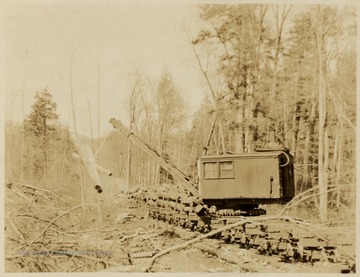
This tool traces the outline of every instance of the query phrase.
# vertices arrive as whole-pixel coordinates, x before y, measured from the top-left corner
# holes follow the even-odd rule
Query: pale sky
[[[108,123],[110,118],[114,117],[126,122],[128,118],[126,107],[128,88],[126,79],[133,70],[138,67],[152,79],[158,79],[164,67],[168,68],[187,103],[189,116],[198,109],[204,95],[208,92],[194,57],[189,39],[199,32],[201,23],[196,5],[191,5],[188,0],[183,4],[149,4],[143,1],[132,1],[136,4],[126,4],[122,1],[109,0],[104,2],[113,4],[95,4],[101,0],[81,1],[88,4],[35,4],[35,0],[28,0],[34,4],[8,4],[4,14],[5,43],[4,48],[5,65],[4,77],[6,101],[5,106],[5,116],[19,122],[30,112],[36,92],[47,88],[52,94],[57,105],[61,123],[74,131],[70,97],[70,74],[72,70],[72,85],[76,115],[77,131],[82,134],[90,135],[90,126],[88,102],[89,98],[93,135],[98,133],[98,120],[97,103],[98,77],[97,72],[99,63],[100,79],[99,87],[100,95],[100,134],[104,135],[113,127]]]
[[[198,108],[206,91],[201,85],[203,81],[196,64],[188,37],[197,33],[200,27],[196,6],[187,4],[180,5],[140,4],[55,4],[27,4],[7,6],[5,14],[5,81],[6,103],[5,111],[6,117],[20,122],[30,111],[36,92],[47,88],[52,94],[57,105],[61,123],[73,130],[70,96],[70,73],[72,67],[72,83],[78,133],[90,135],[89,111],[87,100],[89,98],[93,133],[97,135],[97,98],[98,82],[97,71],[99,63],[100,79],[100,133],[103,135],[113,128],[108,122],[111,117],[127,121],[126,101],[128,92],[126,78],[134,68],[139,67],[152,78],[159,78],[164,67],[168,68],[187,102],[190,115]],[[71,68],[71,57],[73,61]]]

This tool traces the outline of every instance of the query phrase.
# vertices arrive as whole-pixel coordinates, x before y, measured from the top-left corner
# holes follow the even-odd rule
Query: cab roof
[[[200,157],[200,160],[215,159],[225,159],[244,158],[253,158],[272,157],[277,157],[281,155],[282,154],[286,154],[291,156],[289,153],[284,150],[260,150],[262,151],[258,151],[249,153],[245,153],[239,154],[241,153],[234,154],[216,155],[212,155],[204,156]]]

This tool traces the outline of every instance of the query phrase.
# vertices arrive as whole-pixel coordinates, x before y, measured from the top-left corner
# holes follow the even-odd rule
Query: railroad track
[[[352,238],[334,228],[323,228],[307,221],[302,222],[298,220],[277,220],[273,217],[269,222],[265,216],[244,217],[237,211],[219,211],[213,214],[204,214],[202,207],[196,198],[191,199],[186,195],[173,196],[177,193],[157,193],[153,191],[138,190],[138,191],[127,195],[134,209],[145,205],[151,218],[179,226],[189,231],[204,234],[212,232],[218,232],[211,237],[229,244],[235,244],[242,248],[257,252],[257,254],[264,255],[275,261],[295,264],[308,269],[319,263],[327,262],[340,273],[355,273],[355,246]]]

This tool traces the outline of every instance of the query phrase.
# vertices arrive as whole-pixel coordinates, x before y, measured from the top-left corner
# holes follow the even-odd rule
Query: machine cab
[[[216,156],[205,156],[200,158],[198,163],[199,171],[199,196],[208,202],[212,200],[215,203],[222,200],[231,205],[230,203],[257,204],[286,203],[294,197],[294,177],[293,158],[291,154],[286,151],[279,150],[273,151],[264,151],[242,154],[236,154]]]

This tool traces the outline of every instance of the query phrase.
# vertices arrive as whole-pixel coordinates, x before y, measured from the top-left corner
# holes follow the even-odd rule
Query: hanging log
[[[97,170],[102,173],[109,176],[112,176],[112,171],[109,170],[97,164],[96,163]],[[81,159],[79,155],[76,153],[74,152],[70,155],[75,159],[81,161]]]
[[[101,190],[101,184],[96,163],[95,158],[91,150],[89,145],[85,144],[86,145],[82,145],[75,134],[71,134],[70,138],[72,141],[76,149],[81,160],[85,166],[90,177],[96,185],[96,187],[99,193]]]

